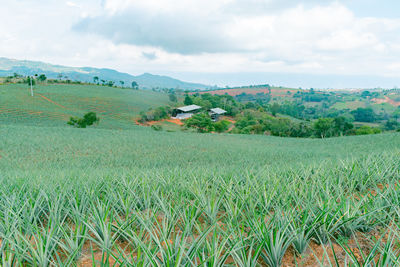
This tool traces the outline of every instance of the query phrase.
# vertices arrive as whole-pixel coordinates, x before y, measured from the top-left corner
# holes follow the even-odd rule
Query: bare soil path
[[[49,102],[50,102],[62,108],[66,109],[66,107],[50,99],[45,96],[38,93],[35,93],[40,96],[41,96],[41,97]]]

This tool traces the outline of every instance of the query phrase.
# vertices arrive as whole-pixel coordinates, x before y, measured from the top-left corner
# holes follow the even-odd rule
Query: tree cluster
[[[200,113],[194,115],[190,118],[186,120],[185,121],[185,127],[188,128],[193,128],[197,130],[198,132],[203,133],[214,132],[219,132],[219,133],[227,131],[230,124],[230,122],[223,120],[217,122],[213,122],[210,117],[207,113]]]

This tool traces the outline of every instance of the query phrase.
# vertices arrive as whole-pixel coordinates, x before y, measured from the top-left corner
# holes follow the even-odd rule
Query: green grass
[[[388,103],[383,103],[381,104],[373,104],[371,105],[373,109],[376,113],[380,113],[384,111],[385,112],[389,114],[393,113],[393,112],[398,108]]]
[[[141,111],[146,110],[151,107],[163,106],[168,104],[168,95],[149,91],[125,89],[91,85],[39,85],[34,87],[34,97],[30,96],[29,88],[24,84],[12,84],[10,85],[0,85],[0,123],[5,123],[47,126],[60,126],[65,125],[70,116],[81,116],[90,111],[94,111],[102,119],[99,127],[112,129],[119,128],[127,129],[134,127],[136,118]],[[41,96],[47,97],[51,102]]]
[[[399,191],[394,185],[400,178],[400,134],[390,134],[324,139],[301,139],[243,135],[157,132],[145,127],[137,127],[131,130],[79,129],[65,127],[37,127],[2,125],[0,129],[0,169],[2,186],[0,190],[0,237],[2,241],[0,258],[4,265],[61,265],[76,264],[80,259],[94,257],[105,266],[115,262],[123,265],[160,266],[172,265],[177,266],[222,265],[229,258],[238,266],[257,266],[263,262],[273,266],[279,266],[288,247],[296,245],[297,250],[305,250],[311,240],[323,243],[340,242],[360,231],[369,231],[377,227],[387,230],[398,239]],[[370,188],[378,191],[379,198],[362,198]],[[397,253],[391,243],[382,242],[382,250],[386,244],[390,253]],[[388,190],[378,190],[378,183],[389,185]],[[382,255],[381,246],[371,239],[371,245],[378,244],[377,256]],[[349,250],[347,260],[354,263],[358,258],[352,259]],[[65,253],[60,256],[56,252],[62,249]]]
[[[359,108],[359,107],[364,108],[366,107],[366,103],[363,101],[356,100],[356,101],[338,102],[331,107],[339,110],[346,109],[348,109],[353,110]]]

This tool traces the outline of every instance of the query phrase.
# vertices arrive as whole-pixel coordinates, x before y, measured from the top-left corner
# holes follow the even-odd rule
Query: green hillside
[[[20,124],[42,126],[64,126],[71,116],[81,116],[90,111],[96,112],[101,119],[100,128],[130,128],[134,127],[136,119],[140,111],[153,107],[165,105],[168,103],[168,95],[151,91],[125,89],[110,87],[91,85],[37,85],[34,89],[34,97],[31,97],[29,87],[25,84],[8,84],[4,85],[0,85],[0,124]]]

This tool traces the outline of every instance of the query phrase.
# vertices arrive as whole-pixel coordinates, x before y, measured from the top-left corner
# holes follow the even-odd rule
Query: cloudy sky
[[[339,1],[319,0],[126,0],[11,0],[0,4],[0,56],[18,59],[38,60],[61,65],[103,67],[112,68],[136,75],[145,72],[170,75],[181,79],[209,84],[232,85],[255,83],[269,83],[294,86],[313,86],[313,81],[320,87],[351,86],[400,86],[400,0],[345,0]]]

